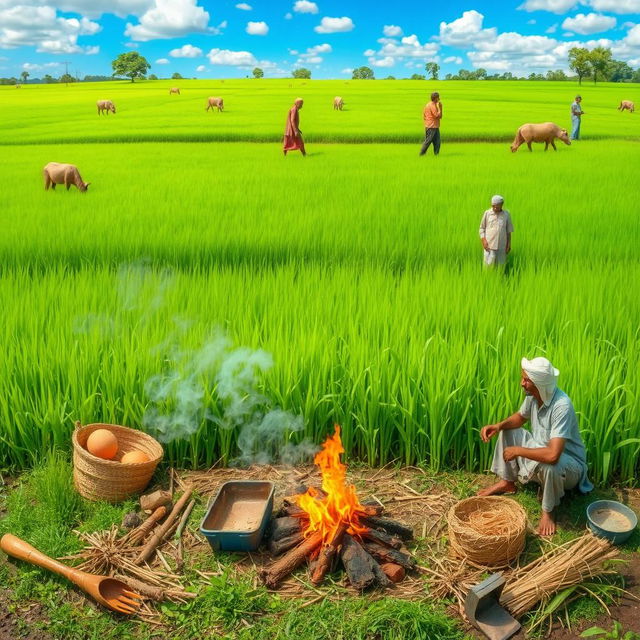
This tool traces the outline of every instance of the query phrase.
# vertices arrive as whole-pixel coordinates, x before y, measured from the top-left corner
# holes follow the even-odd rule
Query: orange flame
[[[340,436],[340,427],[336,424],[334,436],[328,436],[322,446],[322,450],[315,456],[314,463],[319,466],[322,474],[322,489],[325,495],[310,487],[307,492],[297,498],[297,503],[309,516],[309,525],[305,532],[305,537],[319,531],[322,535],[323,542],[327,543],[331,541],[341,524],[347,524],[349,533],[355,534],[365,530],[359,523],[359,516],[364,514],[364,508],[360,503],[354,486],[345,483],[346,473],[346,465],[340,462],[340,456],[344,451]]]

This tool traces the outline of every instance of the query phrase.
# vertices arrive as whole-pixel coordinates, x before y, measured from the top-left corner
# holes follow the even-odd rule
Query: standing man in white
[[[486,266],[505,265],[506,261],[507,255],[511,250],[511,235],[514,230],[509,212],[503,208],[504,199],[501,195],[494,195],[491,200],[491,208],[485,211],[481,220],[479,233],[484,251],[484,262]]]

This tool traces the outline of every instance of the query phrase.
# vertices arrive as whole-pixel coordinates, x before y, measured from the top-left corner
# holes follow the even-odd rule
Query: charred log
[[[272,520],[271,527],[270,540],[277,541],[295,534],[302,530],[302,523],[300,518],[288,517],[283,517]]]
[[[351,585],[356,589],[363,590],[375,584],[377,580],[373,570],[372,563],[376,564],[371,557],[355,539],[347,533],[343,538],[342,546],[340,554],[341,559]]]
[[[302,530],[278,540],[270,539],[268,542],[268,548],[270,553],[275,556],[280,555],[286,551],[294,547],[298,544],[303,541],[304,537]]]
[[[396,535],[403,540],[411,540],[413,537],[413,530],[409,526],[394,520],[387,518],[373,516],[369,516],[362,519],[363,524],[374,529],[383,529],[388,533],[392,535]]]
[[[316,585],[320,584],[331,567],[344,535],[348,527],[348,523],[341,523],[330,542],[321,546],[319,555],[317,559],[313,564],[310,571],[312,583]]]
[[[360,534],[361,537],[369,541],[374,542],[396,549],[400,549],[403,543],[401,539],[395,536],[392,536],[381,530],[368,528],[368,529]]]
[[[375,558],[384,563],[389,563],[398,564],[407,569],[412,569],[415,567],[416,563],[415,559],[411,556],[400,551],[372,542],[365,542],[363,546],[365,550]]]
[[[316,548],[319,547],[322,541],[322,537],[320,533],[314,533],[297,546],[287,552],[269,567],[261,570],[259,575],[261,579],[268,588],[276,588],[280,582],[304,562],[307,556],[311,555]]]

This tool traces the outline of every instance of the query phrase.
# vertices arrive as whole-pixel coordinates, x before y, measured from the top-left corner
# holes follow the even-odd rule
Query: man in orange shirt
[[[423,113],[425,128],[425,138],[420,153],[421,156],[425,154],[432,142],[435,156],[439,154],[441,141],[440,138],[440,121],[442,117],[442,105],[440,101],[438,92],[431,93],[431,101],[425,107]]]

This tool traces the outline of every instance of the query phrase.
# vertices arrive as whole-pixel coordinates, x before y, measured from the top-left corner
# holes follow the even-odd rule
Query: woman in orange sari
[[[302,133],[299,128],[299,111],[303,105],[303,99],[297,98],[288,113],[287,121],[283,141],[283,150],[285,157],[288,151],[296,150],[300,150],[303,156],[306,156],[305,146],[302,137]]]

